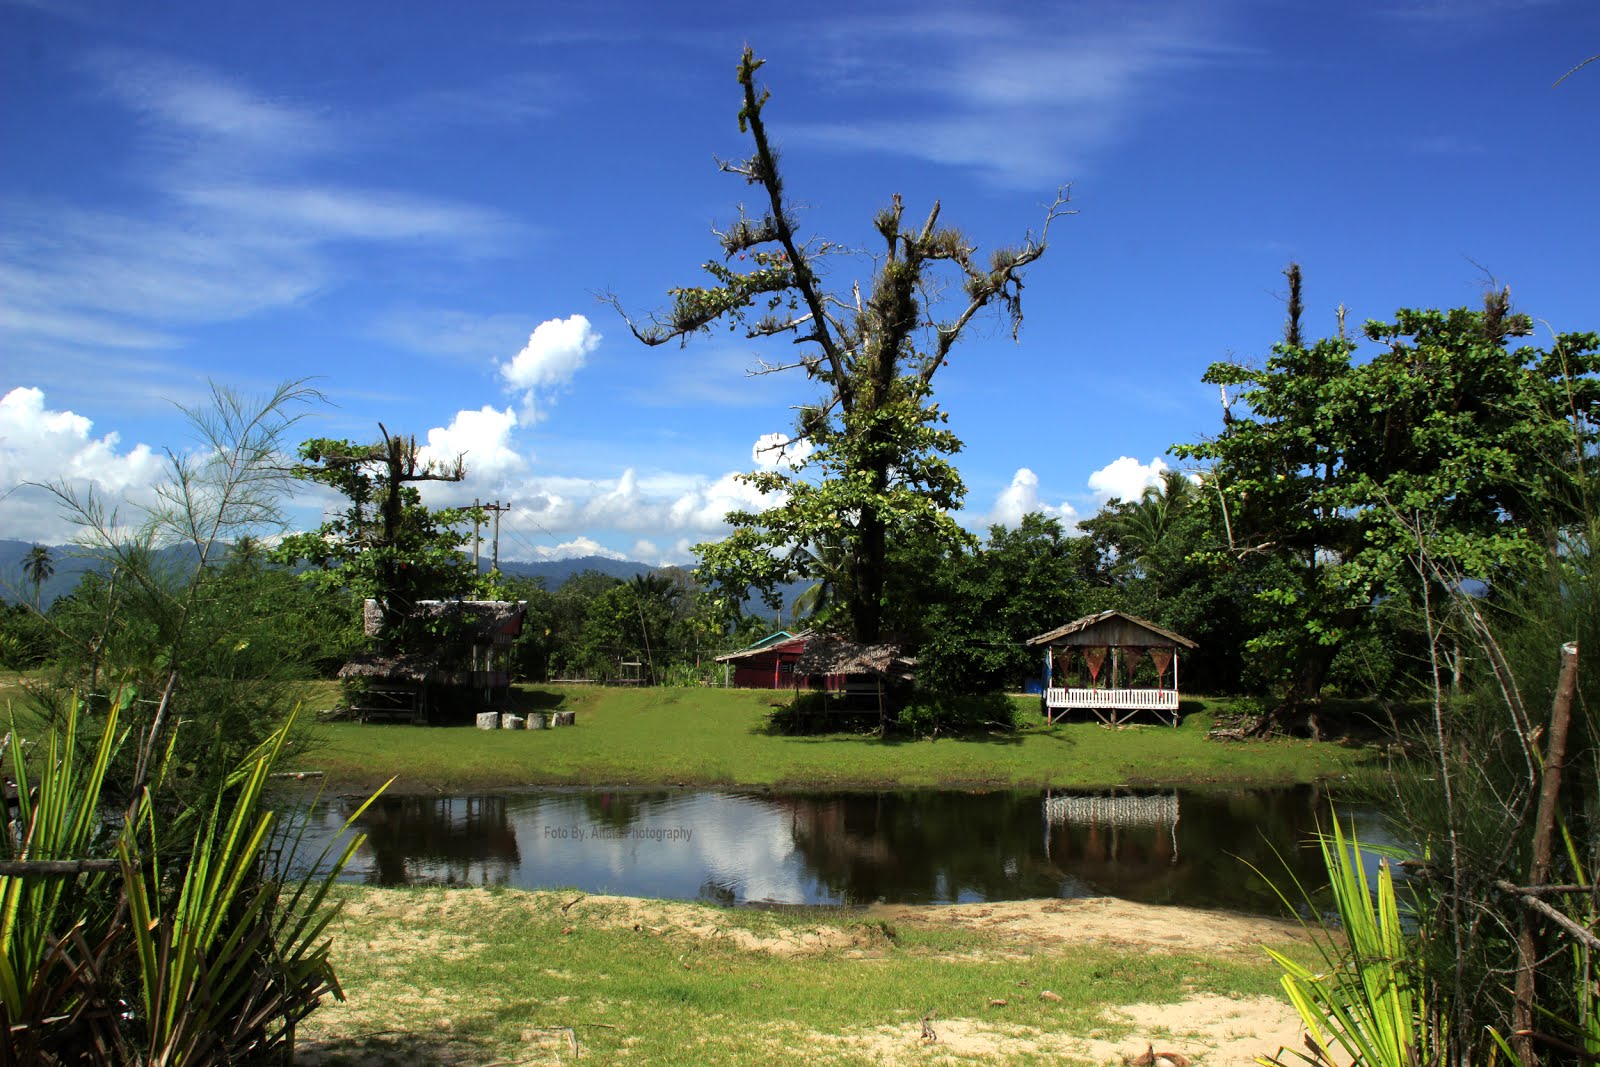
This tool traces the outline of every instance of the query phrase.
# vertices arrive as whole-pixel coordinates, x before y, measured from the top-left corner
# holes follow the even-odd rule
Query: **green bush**
[[[951,696],[919,691],[898,712],[896,720],[901,728],[919,736],[997,729],[1014,730],[1019,726],[1019,705],[1000,692]]]

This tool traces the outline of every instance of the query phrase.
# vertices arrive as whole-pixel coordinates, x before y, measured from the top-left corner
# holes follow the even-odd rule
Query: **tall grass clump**
[[[1276,950],[1265,950],[1284,972],[1280,981],[1307,1030],[1306,1052],[1281,1050],[1277,1057],[1262,1057],[1257,1062],[1274,1067],[1303,1063],[1319,1066],[1343,1062],[1377,1067],[1416,1067],[1442,1063],[1449,1028],[1431,994],[1432,986],[1418,964],[1420,941],[1406,929],[1406,920],[1417,913],[1401,906],[1389,858],[1380,861],[1376,887],[1369,878],[1359,842],[1352,836],[1347,840],[1335,815],[1332,832],[1319,840],[1338,926],[1337,933],[1326,928],[1312,932],[1322,958],[1322,966],[1315,970]],[[1303,898],[1315,909],[1311,894],[1300,888]]]
[[[0,1063],[163,1064],[172,1067],[254,1061],[292,1049],[296,1024],[328,994],[342,995],[328,957],[329,890],[364,838],[356,835],[335,854],[330,847],[298,875],[288,873],[295,849],[269,850],[276,818],[265,791],[294,725],[288,720],[223,778],[209,804],[168,815],[150,801],[179,747],[170,741],[146,785],[121,819],[104,802],[116,750],[131,736],[122,724],[126,693],[104,714],[92,758],[83,760],[74,735],[83,722],[80,705],[69,711],[62,727],[48,726],[28,756],[12,728],[8,769],[18,785],[19,813],[0,854]]]

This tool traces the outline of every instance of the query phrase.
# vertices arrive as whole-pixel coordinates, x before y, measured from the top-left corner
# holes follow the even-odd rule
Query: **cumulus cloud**
[[[793,441],[784,433],[770,433],[761,436],[752,447],[752,461],[760,467],[768,469],[776,469],[781,466],[793,470],[799,467],[815,448],[809,440]]]
[[[1132,457],[1123,456],[1091,474],[1087,482],[1092,491],[1103,499],[1119,498],[1123,500],[1137,500],[1146,487],[1159,485],[1163,471],[1170,469],[1159,457],[1153,458],[1149,464],[1142,464]]]
[[[575,314],[565,319],[551,319],[540,324],[530,335],[527,343],[512,359],[499,365],[500,375],[511,389],[523,391],[523,402],[530,416],[537,418],[536,405],[539,395],[569,384],[585,363],[587,355],[597,347],[602,338],[583,314]]]
[[[1026,514],[1038,512],[1061,520],[1069,525],[1077,519],[1077,511],[1065,501],[1055,506],[1042,502],[1039,496],[1040,479],[1031,469],[1024,467],[1017,470],[1009,486],[998,495],[989,516],[989,522],[1013,527],[1018,525]]]
[[[63,482],[79,488],[92,488],[110,508],[120,504],[152,502],[154,486],[164,473],[164,460],[143,443],[123,450],[116,432],[94,437],[92,420],[71,411],[48,409],[42,389],[17,386],[0,399],[0,493],[7,493],[3,526],[4,536],[57,543],[70,539],[74,528],[61,516],[52,496],[22,484]]]
[[[513,448],[510,442],[511,435],[518,425],[518,416],[509,406],[504,412],[486,404],[479,410],[460,410],[447,427],[429,429],[427,443],[421,450],[421,459],[448,465],[460,455],[464,460],[470,482],[498,482],[527,466],[527,460]]]
[[[732,472],[713,478],[670,472],[641,473],[630,467],[613,479],[582,479],[558,476],[529,478],[506,488],[514,508],[502,517],[502,526],[538,560],[588,554],[594,545],[629,545],[628,558],[659,564],[684,563],[692,559],[694,544],[727,534],[726,514],[735,510],[760,510],[777,502],[777,495],[761,495]],[[605,554],[624,559],[624,553],[608,547]],[[554,547],[536,542],[561,542]]]

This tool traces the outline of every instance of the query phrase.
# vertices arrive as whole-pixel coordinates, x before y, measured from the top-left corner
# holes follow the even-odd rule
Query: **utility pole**
[[[476,497],[473,504],[474,513],[473,522],[474,527],[472,549],[475,579],[479,572],[479,546],[480,542],[479,533],[480,523],[479,516],[480,500]]]
[[[493,512],[492,570],[498,571],[498,552],[500,521],[500,514],[513,508],[509,502],[503,504],[496,501],[483,506],[484,510]]]

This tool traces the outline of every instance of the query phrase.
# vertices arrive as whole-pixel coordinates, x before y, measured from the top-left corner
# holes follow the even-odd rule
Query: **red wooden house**
[[[808,639],[813,636],[809,629],[798,634],[782,631],[773,634],[740,651],[716,657],[716,661],[729,665],[732,669],[731,686],[743,688],[789,689],[797,686],[809,688],[809,679],[795,677],[795,665],[805,650]]]

